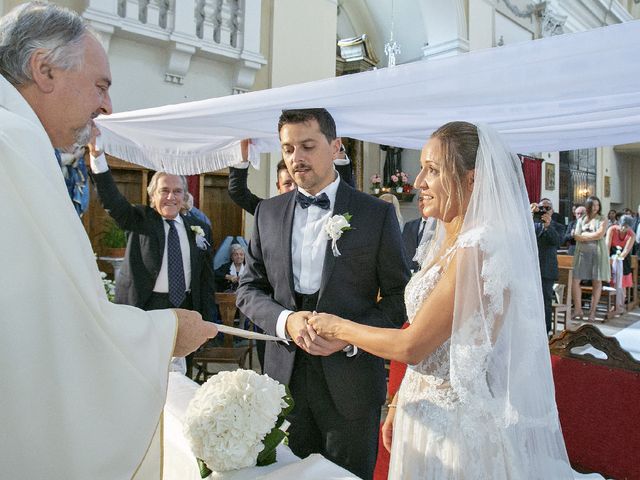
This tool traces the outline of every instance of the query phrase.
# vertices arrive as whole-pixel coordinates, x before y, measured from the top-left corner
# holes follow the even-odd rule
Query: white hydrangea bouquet
[[[199,388],[188,407],[184,418],[184,433],[198,462],[202,478],[206,477],[214,471],[221,472],[248,467],[269,465],[276,461],[276,447],[286,436],[286,432],[281,427],[294,404],[291,395],[285,386],[265,375],[260,375],[251,370],[238,369],[234,371],[224,371],[213,376]]]

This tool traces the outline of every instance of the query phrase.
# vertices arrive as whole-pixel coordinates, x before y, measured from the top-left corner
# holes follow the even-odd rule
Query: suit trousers
[[[555,294],[553,288],[554,282],[556,281],[552,279],[542,278],[542,288],[544,307],[545,315],[546,331],[549,332],[552,330],[552,305]]]
[[[295,455],[304,458],[314,453],[320,453],[328,459],[365,480],[372,479],[377,455],[378,437],[380,422],[380,408],[376,405],[356,419],[346,418],[338,413],[326,383],[320,357],[310,355],[300,349],[297,353],[290,385],[290,390],[296,404],[288,419],[291,423],[289,430],[289,446]]]
[[[292,377],[289,386],[296,405],[288,418],[291,423],[289,430],[289,445],[294,454],[302,458],[314,453],[319,453],[363,479],[372,479],[376,461],[380,420],[380,408],[376,405],[372,405],[371,409],[355,419],[347,418],[338,413],[326,381],[321,357],[308,354],[302,350],[297,350]],[[295,294],[299,310],[314,310],[318,294],[308,295]],[[341,351],[333,355],[345,355]]]

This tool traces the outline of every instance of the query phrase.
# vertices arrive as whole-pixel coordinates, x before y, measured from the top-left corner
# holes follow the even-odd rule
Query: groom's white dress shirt
[[[336,173],[336,178],[333,182],[318,193],[316,197],[325,192],[330,202],[330,208],[326,210],[312,204],[306,210],[296,203],[292,230],[292,265],[295,291],[302,294],[312,294],[320,290],[324,261],[327,247],[328,237],[323,228],[328,219],[332,216],[340,178]],[[288,338],[286,332],[286,319],[293,312],[289,310],[283,310],[278,318],[276,329],[277,335],[281,338]],[[298,186],[298,191],[307,196],[313,196]]]

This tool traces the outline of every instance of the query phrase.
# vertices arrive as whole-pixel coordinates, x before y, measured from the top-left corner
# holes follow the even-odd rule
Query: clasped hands
[[[308,311],[300,311],[290,314],[287,320],[286,327],[288,334],[295,341],[296,345],[312,355],[327,356],[344,349],[349,344],[337,337],[339,324],[346,321],[337,316],[325,313],[320,313]]]

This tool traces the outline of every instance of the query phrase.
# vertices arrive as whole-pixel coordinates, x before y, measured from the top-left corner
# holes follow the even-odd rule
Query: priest
[[[1,246],[3,260],[0,275],[1,334],[0,339],[0,426],[0,462],[3,478],[108,479],[160,479],[161,463],[160,442],[161,416],[167,389],[168,366],[172,355],[185,356],[217,332],[214,325],[203,321],[199,314],[185,310],[161,310],[149,312],[108,302],[89,241],[68,196],[53,149],[87,142],[96,115],[112,113],[109,92],[111,78],[106,52],[78,15],[54,5],[32,2],[15,9],[0,20],[0,200],[3,204]]]

